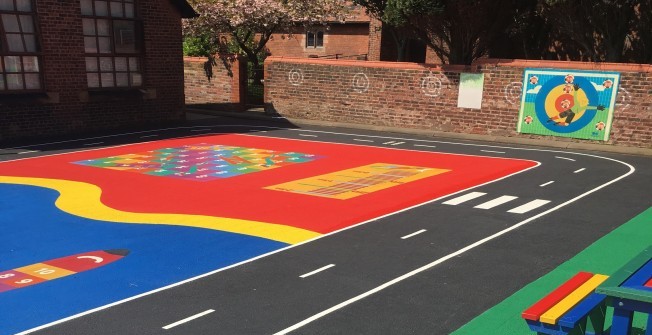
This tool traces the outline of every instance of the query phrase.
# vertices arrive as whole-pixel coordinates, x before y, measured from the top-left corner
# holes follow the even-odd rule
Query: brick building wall
[[[652,65],[600,64],[588,63],[499,60],[484,60],[471,66],[445,66],[404,63],[338,61],[307,59],[287,59],[272,57],[266,60],[265,102],[268,108],[288,117],[405,128],[426,129],[435,131],[530,138],[552,138],[516,132],[520,103],[520,87],[524,68],[531,67],[608,71],[621,72],[621,86],[610,139],[606,144],[647,148],[652,148]],[[482,110],[457,108],[460,72],[481,72],[485,74]],[[563,138],[553,138],[560,141],[588,142],[584,140]]]
[[[183,70],[183,60],[181,40],[181,13],[170,1],[150,0],[138,0],[136,10],[142,20],[143,36],[143,86],[138,89],[94,91],[87,89],[85,62],[85,54],[80,1],[36,0],[37,23],[40,31],[41,61],[45,89],[40,93],[22,94],[0,93],[0,141],[30,137],[37,137],[70,133],[77,133],[128,126],[162,123],[184,119]]]
[[[316,48],[312,47],[306,47],[306,29],[302,26],[298,26],[294,28],[289,32],[282,34],[274,34],[266,45],[271,56],[288,57],[299,57],[322,56],[340,54],[345,56],[369,54],[369,41],[370,27],[368,22],[362,22],[360,23],[333,23],[326,27],[320,27],[324,32],[324,46]]]
[[[185,101],[186,105],[200,105],[211,108],[220,108],[221,110],[240,111],[244,109],[246,89],[246,61],[243,57],[230,56],[221,58],[217,58],[214,64],[208,68],[208,59],[203,57],[184,57]]]

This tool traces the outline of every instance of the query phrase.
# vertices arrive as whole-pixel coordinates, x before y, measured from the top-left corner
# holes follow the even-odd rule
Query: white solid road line
[[[564,157],[559,156],[555,156],[555,158],[560,159],[571,161],[576,161],[575,159]]]
[[[502,196],[497,198],[481,204],[474,207],[474,208],[485,209],[490,209],[508,202],[516,199],[519,197],[511,196]]]
[[[423,230],[420,230],[411,234],[401,237],[401,239],[407,239],[423,233],[427,231],[426,229],[421,229]]]
[[[209,310],[202,312],[184,319],[173,323],[166,326],[162,327],[163,329],[167,330],[182,324],[204,316],[208,314],[212,313],[215,311],[213,309],[209,309]]]
[[[335,264],[330,264],[328,265],[310,272],[299,276],[301,278],[305,278],[326,270],[335,266]]]
[[[549,182],[539,185],[540,187],[544,187],[554,183],[556,181],[549,181]]]
[[[490,153],[494,153],[505,154],[506,152],[501,151],[485,150],[479,150],[482,152]]]
[[[472,192],[465,195],[443,202],[443,204],[450,205],[457,205],[476,198],[486,195],[486,193],[480,192]]]
[[[363,142],[368,142],[372,143],[374,142],[373,140],[359,139],[353,139],[354,141]]]
[[[508,211],[510,213],[523,214],[547,204],[551,202],[547,200],[536,199],[521,206],[512,209]]]
[[[574,174],[580,173],[586,170],[585,168],[580,168],[582,169],[579,169],[573,172],[576,173]]]

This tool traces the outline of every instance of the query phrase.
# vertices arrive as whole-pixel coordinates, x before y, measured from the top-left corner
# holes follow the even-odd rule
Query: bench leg
[[[647,318],[648,316],[646,331],[645,335],[652,335],[652,314],[648,314]]]
[[[604,303],[597,307],[588,315],[586,323],[586,328],[585,335],[602,335],[604,330],[605,317],[606,311],[606,304]]]
[[[633,313],[634,312],[618,308],[614,308],[614,312],[612,326],[610,334],[613,335],[628,335],[630,331],[632,326]]]

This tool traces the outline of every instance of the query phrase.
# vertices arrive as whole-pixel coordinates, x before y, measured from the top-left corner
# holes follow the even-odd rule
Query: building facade
[[[185,0],[0,0],[0,134],[0,141],[74,133],[90,132],[98,130],[182,120],[184,116],[183,61],[181,38],[181,18],[196,16],[195,12]]]

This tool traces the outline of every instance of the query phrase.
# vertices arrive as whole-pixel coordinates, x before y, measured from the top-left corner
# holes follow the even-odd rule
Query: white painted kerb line
[[[457,205],[480,197],[486,195],[486,193],[480,192],[472,192],[465,195],[443,202],[443,204],[450,205]]]
[[[330,264],[328,265],[323,267],[308,273],[301,275],[300,278],[305,278],[326,270],[335,266],[335,264]]]
[[[426,229],[421,229],[423,230],[420,230],[411,234],[401,237],[401,239],[407,239],[423,233],[427,231]]]
[[[572,161],[576,161],[575,159],[564,157],[559,156],[555,156],[555,158],[565,160]]]
[[[203,312],[189,317],[166,326],[162,327],[163,329],[168,330],[172,328],[182,324],[204,316],[208,314],[213,313],[214,312],[213,308]]]
[[[556,181],[549,181],[549,182],[539,185],[540,187],[544,187],[554,183]]]

